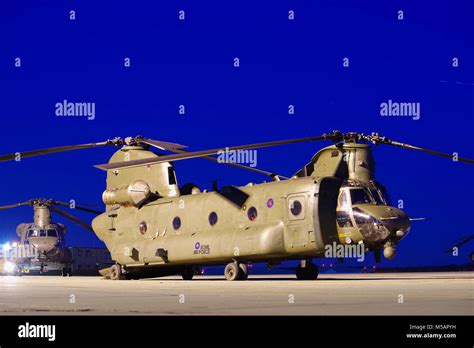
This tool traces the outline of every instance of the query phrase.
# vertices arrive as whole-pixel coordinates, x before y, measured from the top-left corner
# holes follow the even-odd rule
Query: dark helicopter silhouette
[[[88,230],[92,231],[91,225],[81,220],[70,213],[58,208],[58,206],[68,207],[74,209],[84,211],[98,215],[103,212],[89,208],[92,206],[80,204],[76,204],[72,201],[69,203],[58,201],[51,199],[37,198],[23,202],[2,206],[0,206],[0,210],[4,210],[22,206],[29,206],[33,207],[34,213],[34,221],[30,223],[22,223],[17,226],[16,232],[20,240],[13,252],[13,259],[17,267],[16,273],[21,273],[22,269],[24,265],[33,262],[39,266],[39,273],[43,273],[43,267],[46,262],[58,264],[63,267],[61,270],[63,275],[71,275],[70,263],[72,262],[72,254],[65,244],[66,225],[65,224],[53,222],[51,212],[54,212]]]

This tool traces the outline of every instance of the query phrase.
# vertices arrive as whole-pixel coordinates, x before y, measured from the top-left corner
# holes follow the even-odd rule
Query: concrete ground
[[[0,276],[0,315],[10,315],[35,314],[39,315],[58,314],[108,315],[112,314],[183,315],[378,315],[474,315],[474,274],[469,272],[454,272],[450,273],[397,273],[375,274],[322,274],[317,281],[297,281],[293,275],[274,275],[250,276],[248,280],[232,282],[224,280],[223,276],[197,276],[191,281],[185,281],[178,277],[172,277],[138,280],[111,281],[96,277],[25,276],[21,277]]]

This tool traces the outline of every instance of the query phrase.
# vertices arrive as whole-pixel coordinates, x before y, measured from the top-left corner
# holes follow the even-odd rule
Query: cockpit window
[[[38,231],[36,230],[29,230],[28,233],[28,237],[37,237],[38,235]]]
[[[381,193],[382,197],[387,205],[392,205],[390,196],[388,191],[385,186],[384,186],[379,183],[377,183],[377,187],[378,187]]]
[[[40,237],[46,237],[47,235],[46,234],[46,230],[41,229],[39,232],[40,232]]]
[[[58,237],[57,232],[57,231],[53,229],[49,229],[47,233],[48,235],[48,237]]]
[[[372,195],[375,200],[376,204],[381,205],[385,204],[384,200],[383,200],[379,191],[375,189],[371,189],[370,191]]]
[[[373,202],[364,188],[354,188],[350,190],[351,200],[353,205],[358,204],[373,203]]]
[[[346,210],[349,206],[347,195],[347,191],[345,190],[343,191],[342,191],[339,197],[339,208],[342,210]]]

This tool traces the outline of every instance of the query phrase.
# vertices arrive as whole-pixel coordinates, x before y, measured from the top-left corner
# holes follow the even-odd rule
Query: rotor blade
[[[371,135],[361,135],[361,138],[366,141],[372,142],[374,144],[378,144],[380,143],[413,150],[435,155],[447,158],[453,159],[453,155],[451,154],[441,152],[424,148],[419,147],[408,144],[403,143],[392,140],[385,137],[382,137],[377,134],[373,134]],[[474,164],[474,160],[462,157],[458,157],[457,160],[463,162]]]
[[[60,215],[72,221],[82,227],[93,232],[94,232],[91,225],[81,220],[73,215],[58,208],[53,205],[49,207],[51,208],[50,209]]]
[[[86,206],[82,204],[75,204],[75,208],[71,208],[71,204],[66,202],[57,201],[53,201],[53,204],[63,206],[69,207],[71,209],[76,210],[80,210],[98,215],[99,215],[105,212],[103,211],[99,211],[88,208],[84,207]],[[92,206],[90,207],[95,207],[100,208],[99,206]]]
[[[423,152],[443,157],[453,159],[453,155],[451,154],[444,153],[437,151],[423,148],[414,146],[412,145],[395,142],[393,142],[390,144],[399,147],[401,147],[414,150]],[[474,164],[474,160],[462,157],[458,157],[457,160],[463,162]]]
[[[163,150],[170,150],[168,151],[176,150],[184,148],[188,147],[187,146],[175,143],[167,142],[163,141],[159,141],[139,136],[138,137],[137,135],[136,140],[140,142],[154,147]]]
[[[219,163],[219,164],[223,164],[239,168],[244,169],[258,173],[272,177],[277,176],[284,179],[289,179],[289,178],[278,174],[263,170],[257,168],[244,165],[236,163],[226,162],[220,162],[217,158],[209,156],[205,156],[200,158],[202,159]],[[189,153],[188,151],[180,150],[174,149],[176,150],[171,150],[172,152],[179,153]]]
[[[31,203],[30,201],[26,201],[26,202],[17,203],[3,206],[0,206],[0,210],[4,210],[21,206],[30,205],[31,205]]]
[[[221,148],[176,154],[138,160],[129,161],[112,163],[97,165],[96,167],[103,170],[107,170],[121,168],[134,167],[167,162],[188,159],[205,157],[210,155],[214,155],[228,151],[234,151],[254,149],[290,144],[315,141],[334,139],[334,134],[325,135],[325,134],[321,136],[301,138],[252,144]]]
[[[66,146],[56,147],[29,151],[13,153],[12,154],[0,155],[0,162],[4,161],[15,160],[18,158],[25,158],[43,155],[62,152],[82,149],[93,148],[111,145],[115,145],[119,144],[119,139],[117,138],[113,140],[108,140],[103,142],[83,144]]]
[[[458,248],[466,244],[473,239],[474,239],[474,235],[470,235],[470,236],[463,237],[459,242],[448,250],[445,252],[450,252],[454,251],[454,248]]]

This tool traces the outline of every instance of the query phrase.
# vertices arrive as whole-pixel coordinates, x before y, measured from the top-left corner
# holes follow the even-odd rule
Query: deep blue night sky
[[[337,129],[342,131],[377,132],[399,141],[473,158],[474,42],[472,25],[474,5],[471,1],[325,1],[137,1],[25,1],[3,2],[0,6],[0,85],[1,153],[104,140],[108,138],[141,135],[188,145],[192,150],[317,135]],[[457,258],[444,253],[452,241],[473,232],[472,213],[474,166],[398,148],[380,147],[375,149],[378,179],[388,187],[394,200],[403,199],[406,212],[413,217],[426,217],[426,221],[413,223],[411,234],[400,243],[397,258],[383,265],[416,265],[465,263],[472,244],[463,249]],[[114,150],[105,148],[51,155],[0,164],[2,183],[0,201],[1,205],[36,197],[48,197],[100,205],[106,175],[92,165],[106,162]],[[264,176],[195,159],[175,163],[180,184],[192,181],[210,189],[213,178],[219,180],[219,185],[266,181]],[[308,143],[258,150],[258,167],[286,175],[296,173],[324,143]],[[421,103],[421,119],[380,117],[380,103],[389,100]],[[96,103],[96,119],[56,117],[54,105],[64,100]],[[27,207],[0,213],[0,242],[12,240],[17,223],[32,220],[32,210]],[[69,245],[98,245],[98,239],[92,234],[69,223]],[[178,20],[178,10],[185,10],[186,21]],[[288,21],[288,10],[295,10],[295,21]],[[131,57],[131,68],[124,68],[124,57]],[[177,113],[180,103],[186,106],[186,115]],[[235,56],[240,58],[240,68],[232,67]],[[76,10],[76,20],[69,20],[69,10]],[[295,115],[288,115],[289,104],[295,105]],[[21,57],[21,68],[14,67],[16,57]],[[397,20],[398,10],[404,11],[404,20]],[[459,58],[459,67],[452,67],[453,57]],[[349,68],[343,67],[343,57],[349,58]]]

